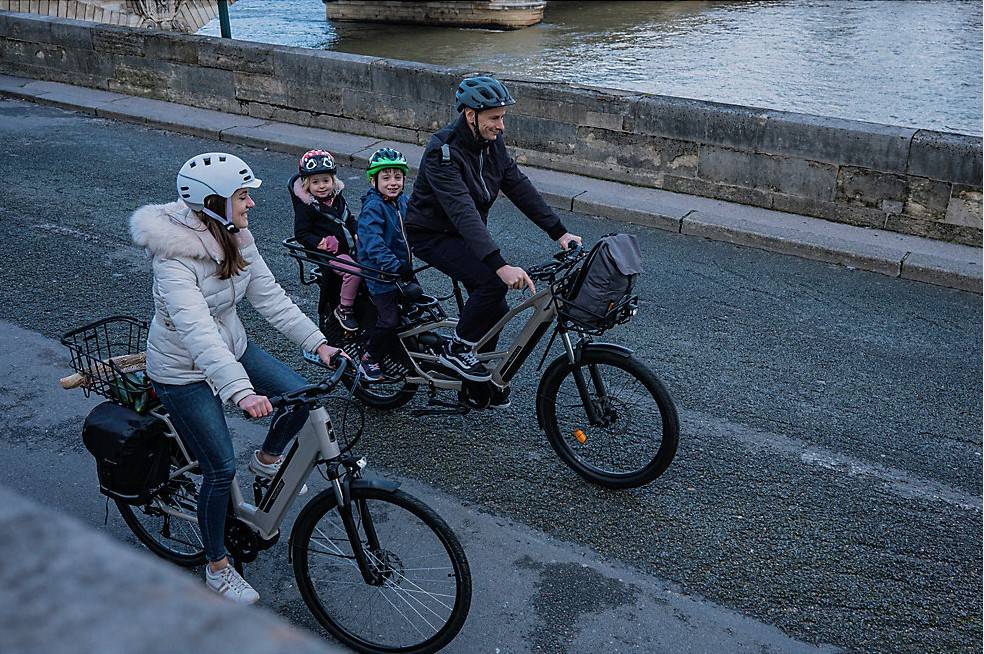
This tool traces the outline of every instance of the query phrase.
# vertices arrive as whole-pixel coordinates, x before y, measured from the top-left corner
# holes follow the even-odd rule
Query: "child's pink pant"
[[[340,295],[340,305],[348,307],[352,307],[357,296],[361,279],[359,275],[360,269],[355,266],[351,266],[334,261],[331,266],[332,271],[342,277],[342,281]],[[334,255],[338,259],[353,263],[352,257],[346,254]]]

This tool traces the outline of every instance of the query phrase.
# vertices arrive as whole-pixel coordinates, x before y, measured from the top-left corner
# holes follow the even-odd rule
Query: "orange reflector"
[[[577,439],[579,443],[583,444],[587,442],[587,437],[584,431],[580,429],[576,429],[574,433],[575,438]]]

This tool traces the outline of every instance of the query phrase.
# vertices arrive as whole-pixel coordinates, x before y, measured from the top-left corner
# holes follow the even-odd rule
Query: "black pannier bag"
[[[609,234],[599,240],[592,249],[585,262],[568,289],[563,313],[565,317],[573,321],[601,328],[607,328],[626,320],[631,316],[634,303],[628,307],[636,277],[642,272],[641,253],[635,236],[628,234]]]
[[[151,494],[168,480],[170,468],[169,452],[170,442],[164,432],[165,424],[151,416],[141,415],[129,408],[110,402],[104,402],[96,407],[86,418],[83,428],[83,442],[96,461],[101,492],[111,498],[131,504],[143,504],[149,501]]]

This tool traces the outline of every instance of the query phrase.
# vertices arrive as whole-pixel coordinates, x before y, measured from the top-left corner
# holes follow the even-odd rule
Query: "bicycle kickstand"
[[[436,389],[431,388],[429,392],[429,397],[427,405],[431,407],[443,407],[438,409],[416,409],[411,412],[412,417],[417,417],[439,415],[465,415],[470,412],[471,408],[459,402],[449,402],[438,399]]]

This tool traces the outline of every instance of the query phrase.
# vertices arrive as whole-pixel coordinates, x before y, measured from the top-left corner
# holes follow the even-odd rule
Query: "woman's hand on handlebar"
[[[496,270],[497,276],[511,289],[521,289],[527,286],[534,295],[536,292],[535,285],[530,277],[524,269],[516,266],[505,265]]]
[[[335,358],[339,356],[351,360],[348,354],[338,348],[331,346],[326,343],[322,343],[316,350],[316,352],[323,363],[330,368],[334,368],[337,362]]]
[[[261,418],[270,414],[273,410],[272,404],[266,396],[251,394],[239,401],[238,405],[250,418]]]
[[[579,247],[583,246],[582,237],[569,233],[564,233],[557,241],[563,251],[571,249],[571,243],[576,243],[578,248]]]

